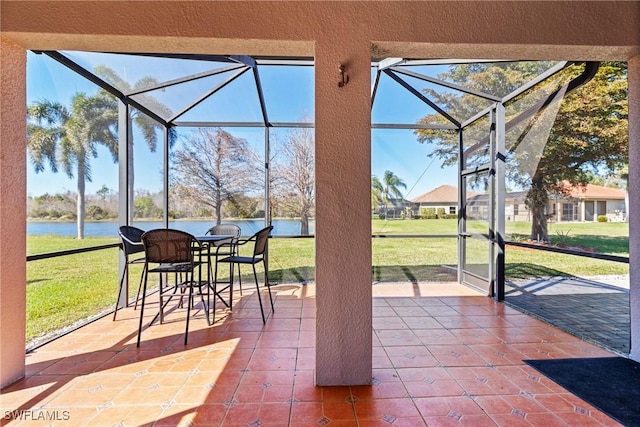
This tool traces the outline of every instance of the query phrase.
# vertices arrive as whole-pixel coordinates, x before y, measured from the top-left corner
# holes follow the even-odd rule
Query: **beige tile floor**
[[[263,327],[255,293],[245,290],[243,297],[236,300],[233,313],[219,309],[217,323],[209,328],[201,312],[191,319],[188,346],[183,344],[185,310],[176,308],[162,325],[155,324],[143,330],[141,348],[135,346],[139,312],[131,308],[120,311],[115,322],[110,315],[48,344],[27,356],[27,377],[0,392],[2,425],[21,426],[367,426],[614,426],[619,424],[523,363],[523,359],[604,356],[610,353],[455,283],[374,285],[373,378],[370,386],[314,387],[315,285],[280,285],[274,288],[276,310]],[[155,314],[157,307],[150,303],[144,313]]]

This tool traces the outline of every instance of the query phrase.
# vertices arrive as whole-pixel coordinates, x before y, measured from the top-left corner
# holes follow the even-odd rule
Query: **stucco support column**
[[[629,139],[629,200],[628,219],[629,223],[630,291],[631,351],[630,358],[640,362],[640,56],[637,56],[628,61]]]
[[[316,361],[315,381],[317,385],[359,385],[370,384],[372,377],[372,302],[370,193],[371,171],[370,118],[370,46],[368,42],[356,41],[350,36],[316,45],[315,67],[316,215]],[[340,79],[339,65],[344,63],[349,80],[342,88],[338,86]]]
[[[26,177],[25,169],[26,163],[26,51],[0,37],[0,172],[0,242],[0,387],[3,387],[23,377],[25,372],[26,318]]]

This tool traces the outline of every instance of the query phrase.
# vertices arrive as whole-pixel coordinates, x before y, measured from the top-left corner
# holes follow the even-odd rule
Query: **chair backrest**
[[[255,239],[254,253],[253,254],[254,258],[263,255],[266,249],[269,235],[273,228],[273,226],[269,226],[259,231],[252,236],[252,239],[256,238]]]
[[[194,236],[181,230],[167,229],[155,229],[146,232],[142,236],[142,240],[145,250],[146,260],[151,263],[174,263],[193,262],[193,258],[192,245],[198,243]]]
[[[125,226],[119,226],[119,235],[121,239],[122,243],[122,247],[126,254],[128,255],[144,251],[141,238],[145,231],[139,228],[132,226]]]
[[[232,235],[236,239],[240,237],[241,231],[240,227],[236,225],[232,224],[220,224],[212,227],[205,233],[208,235]]]

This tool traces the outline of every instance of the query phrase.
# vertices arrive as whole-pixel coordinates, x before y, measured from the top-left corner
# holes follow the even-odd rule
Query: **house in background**
[[[445,214],[457,215],[458,211],[458,188],[450,185],[442,185],[432,190],[422,194],[412,199],[413,209],[415,215],[423,215],[423,212],[428,208],[433,208],[434,212],[438,212],[438,209],[444,209]],[[468,197],[472,197],[476,194],[472,192],[467,192]]]
[[[386,203],[378,203],[374,213],[381,219],[398,218],[404,219],[408,214],[410,218],[411,214],[415,214],[413,207],[412,202],[407,200],[403,198],[389,198]]]
[[[572,187],[568,195],[555,194],[550,195],[547,210],[549,221],[556,222],[597,222],[599,216],[606,216],[609,222],[617,222],[626,221],[626,194],[624,190],[591,184],[583,186]],[[444,209],[446,214],[457,214],[458,202],[458,191],[456,186],[442,185],[411,200],[413,204],[415,214],[421,214],[425,208],[435,208],[436,212],[440,208]],[[530,211],[525,203],[527,191],[505,193],[505,220],[510,221],[516,221],[531,222],[531,217]],[[468,191],[468,215],[478,219],[485,218],[487,214],[487,196],[483,194],[475,194]]]
[[[554,194],[549,196],[549,204],[547,210],[550,221],[557,222],[575,221],[580,222],[597,222],[599,216],[606,216],[608,221],[613,222],[626,221],[626,194],[624,190],[591,184],[575,187],[570,189],[569,195]],[[529,210],[525,204],[526,192],[514,192],[506,194],[505,212],[507,221],[531,221]]]

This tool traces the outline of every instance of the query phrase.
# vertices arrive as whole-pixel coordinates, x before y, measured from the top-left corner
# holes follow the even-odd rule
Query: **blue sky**
[[[411,130],[391,130],[373,129],[372,134],[372,174],[381,177],[386,170],[391,170],[406,183],[405,197],[411,199],[442,184],[456,185],[456,167],[441,169],[441,160],[428,157],[431,146],[418,143]],[[279,71],[274,67],[264,67],[261,76],[271,121],[295,122],[302,116],[313,117],[313,73],[311,67],[305,71],[287,72]],[[98,90],[95,85],[46,56],[29,53],[27,64],[27,100],[29,104],[38,100],[49,99],[68,105],[73,94],[79,92],[94,93]],[[412,95],[387,79],[379,84],[371,120],[378,123],[412,123],[431,111]],[[251,121],[260,119],[256,105],[248,101],[254,94],[238,97],[238,88],[250,87],[251,75],[246,73],[216,95],[215,104],[203,105],[209,111],[214,111],[214,119],[224,120],[238,114]],[[135,187],[153,192],[161,190],[161,169],[162,159],[160,151],[151,154],[139,135],[134,135],[136,167]],[[28,163],[28,195],[35,196],[76,190],[76,179],[69,179],[63,172],[53,173],[48,170],[36,174],[32,165]],[[87,194],[94,193],[104,185],[117,191],[117,167],[103,148],[99,157],[92,162],[93,181],[87,184]],[[148,64],[134,68],[125,64],[109,63],[118,74],[134,82],[156,67],[149,59]],[[263,129],[231,128],[230,132],[237,136],[245,138],[257,147],[264,146]],[[185,115],[185,120],[196,120],[202,118],[197,109]],[[157,96],[167,100],[176,98],[170,89]],[[161,80],[175,78],[169,71],[165,76],[158,76]],[[217,105],[236,106],[235,110],[228,108],[219,109]],[[174,111],[179,111],[182,106],[176,105]],[[207,84],[215,84],[212,78]]]

